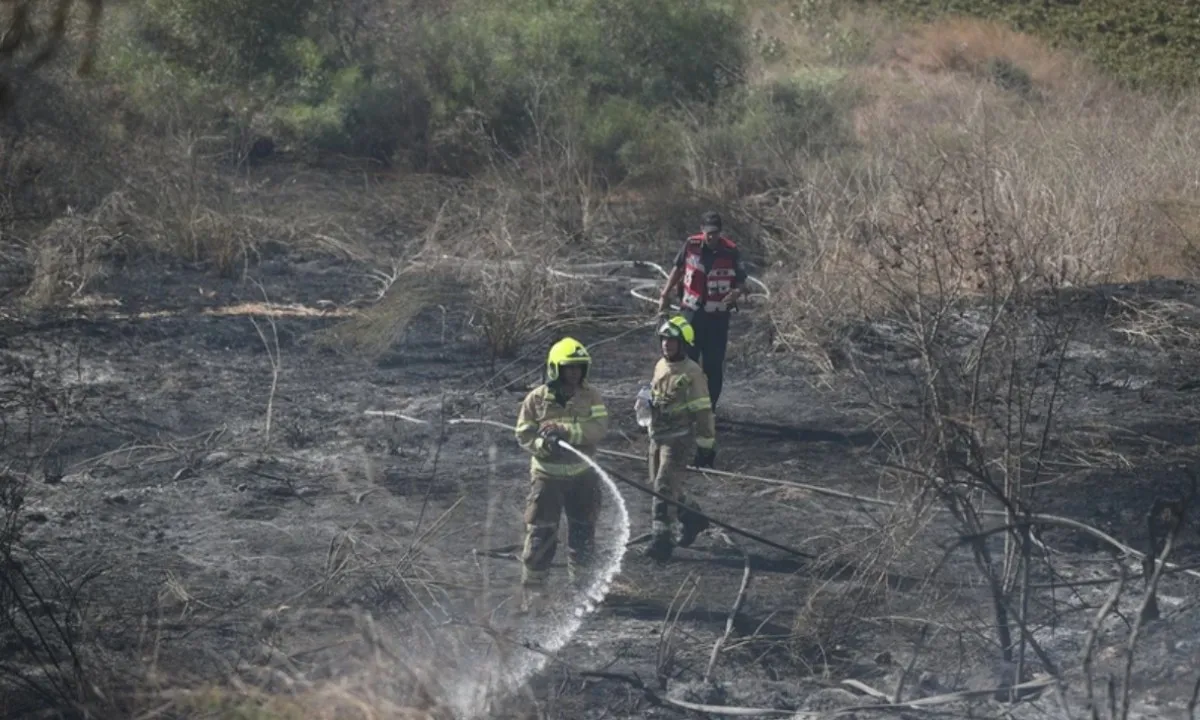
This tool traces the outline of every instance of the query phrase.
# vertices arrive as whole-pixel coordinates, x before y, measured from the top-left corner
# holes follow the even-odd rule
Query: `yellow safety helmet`
[[[592,359],[585,346],[576,339],[569,337],[565,337],[554,344],[549,351],[547,359],[547,379],[552,382],[558,379],[560,367],[568,365],[583,365],[583,377],[586,377]]]
[[[682,316],[677,315],[664,322],[658,329],[657,334],[660,337],[676,338],[689,345],[693,345],[695,336],[694,329],[690,323]]]

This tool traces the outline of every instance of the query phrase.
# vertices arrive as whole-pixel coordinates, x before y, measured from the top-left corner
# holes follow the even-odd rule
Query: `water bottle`
[[[635,410],[637,422],[639,426],[644,428],[649,426],[651,422],[653,402],[649,385],[644,385],[639,390],[635,404]]]

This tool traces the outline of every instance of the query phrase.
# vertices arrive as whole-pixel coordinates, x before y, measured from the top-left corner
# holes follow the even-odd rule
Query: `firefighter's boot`
[[[531,585],[523,584],[520,589],[520,603],[516,615],[519,617],[526,617],[539,614],[548,603],[548,592],[546,587],[542,585]]]
[[[670,528],[657,527],[657,522],[650,543],[643,549],[643,555],[658,564],[664,564],[669,560],[673,552],[673,548],[674,544]]]

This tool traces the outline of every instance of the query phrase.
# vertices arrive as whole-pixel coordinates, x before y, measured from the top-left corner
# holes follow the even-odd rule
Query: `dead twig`
[[[610,672],[585,671],[578,674],[583,677],[594,677],[627,683],[641,691],[647,700],[657,705],[666,705],[707,714],[740,717],[788,717],[794,720],[823,720],[847,713],[877,711],[922,710],[968,700],[992,697],[1005,688],[994,688],[962,691],[919,699],[904,703],[890,703],[854,705],[826,711],[812,712],[783,709],[709,705],[662,697],[646,686],[642,680],[635,675]],[[1033,690],[1042,689],[1058,682],[1052,677],[1046,676],[1015,685],[1012,690]]]
[[[898,680],[895,692],[891,699],[892,704],[898,703],[902,700],[904,687],[908,676],[910,675],[918,659],[921,651],[928,636],[929,627],[929,623],[923,623],[917,640],[914,646],[913,655],[905,669]]]
[[[657,677],[661,688],[665,689],[667,680],[676,657],[677,649],[673,640],[678,624],[679,618],[686,606],[690,604],[698,589],[700,578],[690,573],[677,589],[663,619],[656,650],[655,665]],[[691,586],[686,595],[680,599],[685,587],[690,582]]]
[[[1087,707],[1089,715],[1093,720],[1099,720],[1099,710],[1095,704],[1094,693],[1094,679],[1092,669],[1095,645],[1103,623],[1113,611],[1125,586],[1126,574],[1124,566],[1120,566],[1120,574],[1116,586],[1110,596],[1097,613],[1085,643],[1082,665],[1085,677],[1086,687]]]
[[[271,341],[268,340],[262,328],[253,316],[249,318],[260,338],[267,353],[271,368],[271,381],[268,396],[264,428],[264,447],[269,447],[271,434],[274,404],[280,372],[281,362],[279,341],[276,323],[273,317],[267,314],[266,318],[270,328],[272,336]]]
[[[1114,716],[1112,720],[1124,720],[1128,717],[1130,705],[1131,681],[1136,645],[1140,635],[1140,631],[1147,617],[1147,609],[1154,600],[1163,568],[1183,525],[1183,518],[1182,514],[1174,519],[1162,551],[1157,558],[1151,558],[1148,562],[1154,563],[1154,570],[1144,594],[1127,643],[1119,716]]]
[[[735,543],[727,534],[722,532],[720,536],[723,541],[730,546],[741,551],[744,559],[744,569],[739,589],[728,617],[724,631],[714,644],[710,656],[703,679],[705,683],[709,682],[717,660],[722,648],[727,641],[734,628],[735,620],[744,602],[751,577],[751,564],[749,554]]]

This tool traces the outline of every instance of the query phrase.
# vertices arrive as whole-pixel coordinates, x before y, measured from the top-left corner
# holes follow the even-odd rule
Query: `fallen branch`
[[[842,684],[860,691],[867,695],[886,702],[893,702],[893,700],[886,694],[856,679],[846,679],[841,681]],[[900,695],[897,692],[897,697]]]
[[[794,720],[827,720],[840,714],[875,711],[921,710],[967,700],[993,697],[996,693],[1008,689],[1016,691],[1040,689],[1053,685],[1058,681],[1049,676],[1025,682],[1006,688],[999,687],[979,690],[968,690],[923,698],[907,702],[854,705],[826,711],[803,711],[768,708],[708,705],[661,697],[648,688],[637,676],[606,672],[581,672],[581,676],[621,681],[629,684],[642,692],[652,703],[715,715],[742,717],[788,717]]]
[[[640,691],[648,702],[657,706],[687,710],[709,714],[742,717],[798,717],[793,710],[731,706],[721,706],[693,703],[662,696],[646,686],[638,675],[601,671],[581,671],[580,676],[623,682]]]
[[[928,637],[930,624],[926,623],[921,626],[920,634],[914,647],[913,654],[907,666],[900,676],[897,682],[896,690],[891,698],[883,697],[884,700],[889,700],[893,703],[899,703],[903,698],[903,692],[906,680],[912,672],[917,662],[924,645]],[[935,637],[937,633],[935,630]]]
[[[727,641],[734,628],[735,618],[739,613],[744,602],[751,576],[751,567],[750,556],[742,549],[725,533],[721,533],[722,540],[732,547],[741,551],[744,558],[744,569],[739,589],[728,617],[724,631],[714,644],[710,656],[703,679],[705,683],[709,682],[717,660],[722,648]]]
[[[629,540],[626,545],[628,547],[645,542],[649,541],[652,537],[652,533],[644,533]]]
[[[1099,716],[1098,710],[1095,704],[1094,685],[1094,679],[1092,668],[1095,647],[1103,622],[1112,612],[1124,588],[1126,579],[1124,568],[1120,567],[1121,573],[1116,587],[1106,602],[1102,605],[1095,618],[1085,643],[1082,664],[1086,687],[1086,699],[1089,715],[1094,720],[1098,720]]]
[[[1124,673],[1120,706],[1120,720],[1125,720],[1129,717],[1132,673],[1136,648],[1140,633],[1148,616],[1147,609],[1154,601],[1163,568],[1166,564],[1166,558],[1170,555],[1183,524],[1182,513],[1173,525],[1161,553],[1157,559],[1152,556],[1147,560],[1154,568],[1145,591],[1127,643]]]
[[[736,717],[775,717],[804,718],[807,714],[789,710],[734,706],[721,706],[693,703],[669,698],[665,698],[666,703],[680,708],[703,713]],[[828,715],[813,713],[812,718]]]
[[[923,709],[973,699],[994,697],[996,693],[1007,690],[1015,691],[1040,689],[1056,684],[1057,680],[1050,676],[1046,676],[1007,687],[997,687],[988,689],[966,690],[899,703],[873,704],[846,707],[825,713],[796,713],[793,717],[797,720],[808,718],[815,720],[832,715],[850,712]]]

